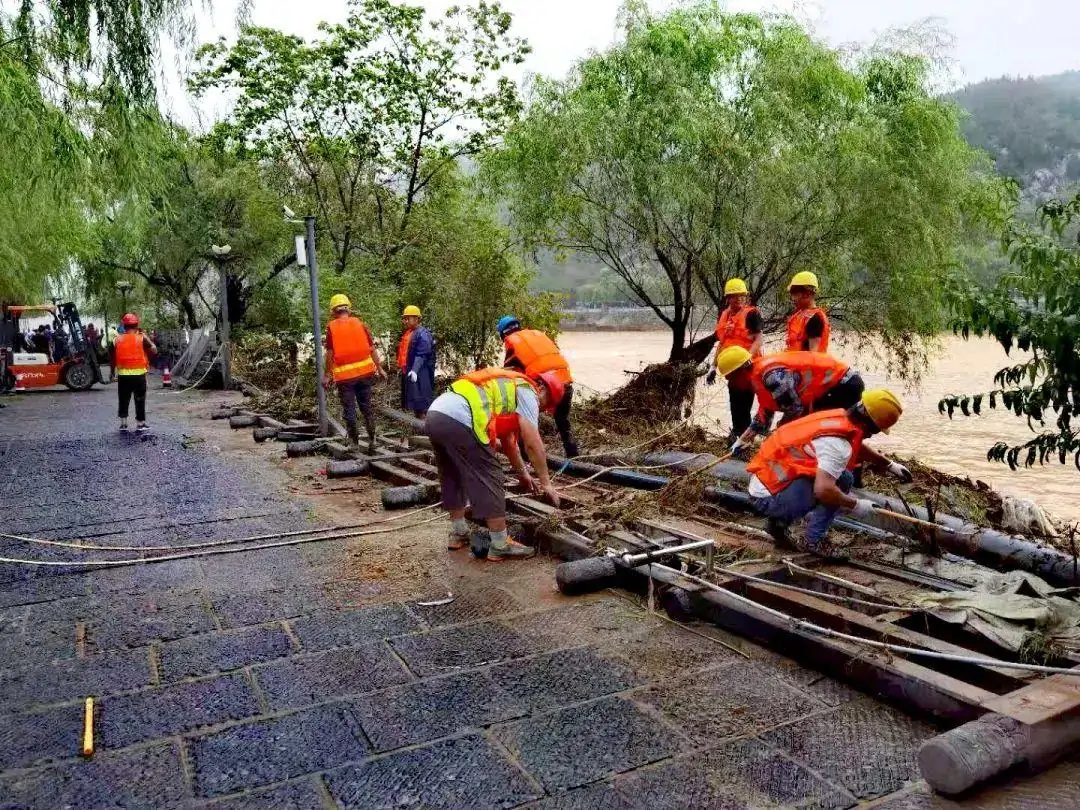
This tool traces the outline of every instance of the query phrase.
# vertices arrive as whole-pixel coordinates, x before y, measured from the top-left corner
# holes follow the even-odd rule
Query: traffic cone
[[[171,374],[169,366],[166,365],[163,370],[162,377],[162,383],[163,387],[171,387]]]

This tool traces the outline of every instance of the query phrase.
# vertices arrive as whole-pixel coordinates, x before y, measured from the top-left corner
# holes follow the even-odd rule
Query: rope
[[[224,345],[218,347],[218,349],[207,370],[197,382],[187,388],[181,389],[176,393],[185,393],[198,387],[206,378],[214,368],[221,355]]]
[[[840,632],[803,620],[769,607],[701,578],[658,563],[651,563],[651,565],[711,589],[719,591],[732,598],[778,618],[798,628],[819,635],[838,639],[859,645],[901,654],[959,663],[1046,674],[1058,674],[1080,677],[1080,669],[1076,669],[1010,662],[994,659],[933,651],[876,641]]]

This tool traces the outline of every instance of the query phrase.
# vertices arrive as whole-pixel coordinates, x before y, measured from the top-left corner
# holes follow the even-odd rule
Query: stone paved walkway
[[[382,604],[365,604],[370,582],[342,577],[351,547],[339,541],[88,572],[0,564],[0,807],[13,808],[465,808],[759,808],[781,806],[843,808],[907,789],[895,802],[919,802],[912,752],[934,729],[784,659],[706,627],[684,628],[650,615],[625,595],[609,593],[570,600],[552,593],[550,560],[498,565],[472,562],[461,551],[447,563],[456,597],[449,605],[421,604],[445,591],[448,583],[418,578],[413,593]],[[267,468],[223,455],[198,433],[218,429],[152,417],[155,431],[147,436],[114,433],[113,391],[25,395],[0,412],[0,532],[117,546],[179,546],[310,526],[307,504],[287,498]],[[0,540],[0,556],[47,560],[130,557],[131,551],[90,552]],[[97,699],[97,753],[90,762],[78,758],[85,696]],[[400,535],[403,556],[414,542],[438,546],[445,528],[435,523],[431,532]]]

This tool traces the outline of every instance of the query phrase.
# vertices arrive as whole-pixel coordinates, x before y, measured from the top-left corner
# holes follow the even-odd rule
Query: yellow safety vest
[[[450,390],[465,398],[471,409],[473,431],[479,443],[494,446],[497,439],[496,423],[497,417],[515,414],[517,409],[517,391],[519,387],[533,387],[525,376],[512,371],[492,368],[470,373],[457,380],[450,386]]]

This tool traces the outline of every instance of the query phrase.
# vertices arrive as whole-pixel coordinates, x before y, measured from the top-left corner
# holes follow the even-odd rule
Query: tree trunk
[[[226,273],[226,292],[228,303],[228,312],[230,325],[239,325],[244,322],[250,301],[250,289],[245,286],[243,277]]]
[[[193,329],[198,329],[199,327],[197,316],[194,307],[190,301],[191,300],[184,299],[181,303],[184,318],[186,318],[188,328]]]

